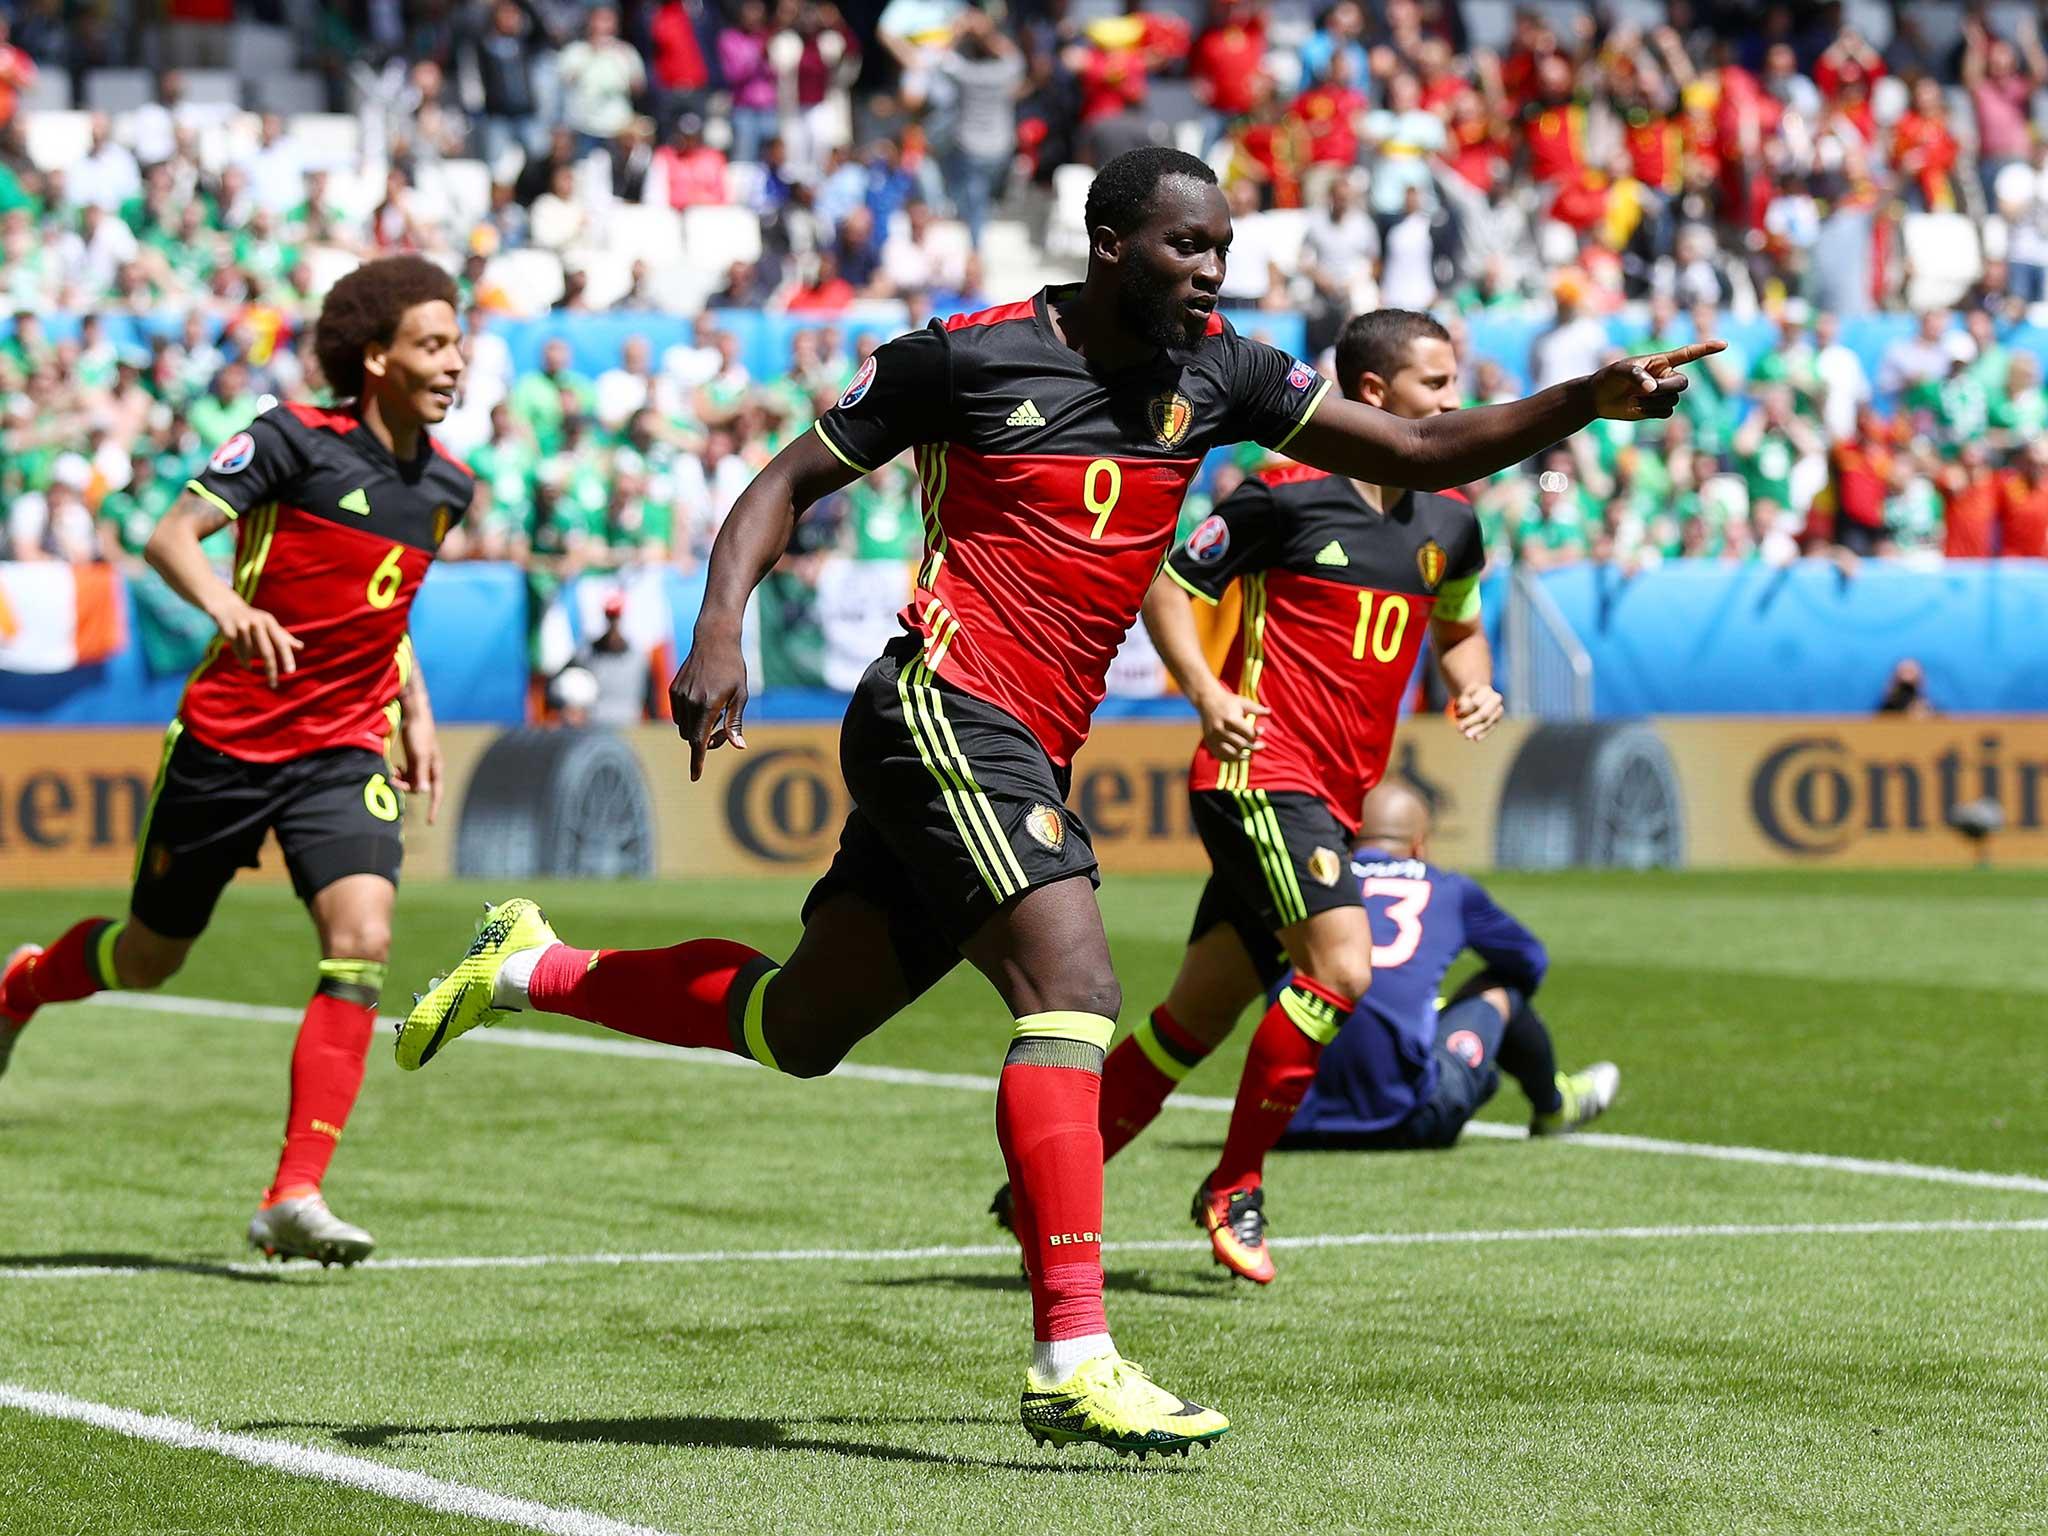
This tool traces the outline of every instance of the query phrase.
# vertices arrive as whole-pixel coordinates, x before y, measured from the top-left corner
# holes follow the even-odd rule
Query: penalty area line
[[[2048,1178],[2023,1174],[1961,1169],[1939,1165],[1600,1132],[1582,1132],[1558,1139],[1561,1144],[1578,1148],[1806,1169],[1859,1176],[2048,1195]],[[573,1034],[502,1025],[473,1032],[465,1039],[487,1045],[668,1063],[759,1070],[755,1061],[721,1052],[673,1047],[630,1038]],[[142,993],[102,993],[84,1001],[97,1006],[255,1022],[298,1024],[302,1013],[288,1008]],[[993,1093],[999,1084],[996,1077],[842,1062],[828,1077],[905,1086]],[[1234,1103],[1225,1097],[1179,1094],[1167,1098],[1166,1110],[1229,1113]],[[1526,1131],[1497,1122],[1471,1121],[1463,1133],[1472,1138],[1526,1140]],[[378,1023],[393,1027],[400,1021],[386,1016]]]
[[[1275,1249],[1300,1250],[1615,1241],[1645,1242],[1752,1237],[1851,1237],[1956,1234],[2048,1233],[2048,1218],[1787,1223],[1646,1225],[1315,1234],[1267,1239]],[[566,1267],[793,1264],[798,1265],[901,1264],[1017,1256],[1015,1242],[869,1249],[823,1248],[564,1254],[417,1256],[367,1260],[353,1268],[367,1272],[514,1270]],[[187,1263],[135,1265],[55,1265],[0,1269],[0,1280],[101,1278],[191,1272]],[[1101,1246],[1106,1255],[1133,1253],[1208,1253],[1208,1245],[1200,1238],[1109,1241]],[[242,1262],[219,1265],[220,1270],[256,1275],[279,1275],[277,1264]]]
[[[206,1452],[254,1467],[359,1490],[418,1507],[557,1536],[669,1536],[663,1531],[575,1509],[551,1506],[298,1443],[210,1429],[175,1417],[146,1413],[0,1381],[0,1410],[13,1409],[41,1418],[71,1422],[168,1447]]]

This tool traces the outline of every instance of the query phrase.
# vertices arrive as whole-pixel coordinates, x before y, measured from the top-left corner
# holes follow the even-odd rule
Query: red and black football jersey
[[[303,644],[294,671],[271,688],[259,663],[243,664],[218,639],[191,678],[179,709],[185,728],[201,743],[244,760],[275,763],[333,747],[385,748],[396,719],[396,700],[411,660],[405,644],[411,603],[442,539],[469,509],[472,473],[423,434],[420,454],[401,464],[349,407],[280,406],[267,412],[217,450],[189,488],[237,520],[234,586],[247,603],[270,612]]]
[[[1293,790],[1317,795],[1350,831],[1357,831],[1363,797],[1384,773],[1407,684],[1431,618],[1476,619],[1484,549],[1474,509],[1455,496],[1409,491],[1383,513],[1372,509],[1349,479],[1287,464],[1245,481],[1169,556],[1166,571],[1193,594],[1214,604],[1234,578],[1244,582],[1243,617],[1220,674],[1226,687],[1271,709],[1258,728],[1262,745],[1245,760],[1222,763],[1199,744],[1191,768],[1191,790]]]
[[[1102,372],[1058,338],[1047,311],[1074,290],[1048,289],[1025,301],[934,323],[880,347],[815,429],[840,459],[864,473],[914,446],[923,492],[926,548],[903,624],[922,639],[928,664],[944,679],[1024,722],[1055,764],[1070,762],[1104,693],[1108,665],[1127,633],[1170,542],[1185,492],[1209,448],[1248,439],[1279,449],[1312,414],[1329,385],[1302,361],[1237,334],[1218,315],[1195,349],[1166,349],[1128,370]]]

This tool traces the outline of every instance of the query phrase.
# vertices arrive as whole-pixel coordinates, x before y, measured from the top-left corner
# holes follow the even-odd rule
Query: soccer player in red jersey
[[[1198,711],[1203,732],[1189,772],[1192,819],[1213,861],[1180,970],[1167,998],[1109,1056],[1103,1076],[1100,1124],[1107,1159],[1149,1126],[1176,1085],[1229,1034],[1245,1005],[1266,995],[1294,967],[1255,1035],[1219,1164],[1195,1195],[1193,1214],[1226,1268],[1264,1284],[1275,1274],[1264,1236],[1262,1165],[1313,1080],[1317,1058],[1370,982],[1374,940],[1350,854],[1364,800],[1387,764],[1404,694],[1427,632],[1465,736],[1482,739],[1503,715],[1478,602],[1484,552],[1475,513],[1460,495],[1407,491],[1284,463],[1246,481],[1170,555],[1146,597],[1143,615],[1164,663]],[[1426,314],[1383,309],[1351,319],[1336,346],[1337,376],[1346,396],[1416,421],[1459,407],[1458,362],[1446,329]],[[1244,614],[1219,678],[1208,670],[1187,598],[1215,603],[1234,580],[1244,583]],[[1015,1221],[1006,1189],[992,1208],[1006,1226]]]
[[[360,1087],[384,972],[400,861],[403,792],[425,794],[431,818],[443,785],[428,694],[407,635],[409,609],[440,541],[469,507],[473,479],[426,432],[447,413],[464,368],[454,282],[426,259],[404,255],[370,263],[343,277],[326,296],[314,338],[321,369],[343,405],[278,405],[220,446],[151,536],[146,556],[171,587],[214,620],[220,632],[185,688],[140,831],[132,897],[126,918],[88,917],[48,945],[16,949],[0,979],[0,1069],[38,1008],[104,991],[155,988],[179,969],[237,868],[254,867],[266,832],[276,833],[296,892],[313,918],[324,958],[293,1049],[284,1147],[272,1181],[247,1231],[250,1243],[274,1255],[352,1264],[371,1252],[372,1237],[328,1211],[320,1187]],[[238,530],[232,582],[214,572],[199,543],[232,521]],[[387,756],[394,732],[405,750],[402,769]]]
[[[843,726],[841,762],[854,803],[836,860],[805,902],[803,939],[782,965],[730,940],[700,939],[652,952],[570,949],[523,898],[493,908],[470,951],[415,1007],[399,1034],[399,1064],[416,1068],[458,1035],[514,1009],[550,1010],[677,1045],[729,1050],[794,1075],[815,1077],[965,958],[990,979],[1015,1022],[997,1093],[996,1123],[1028,1256],[1035,1343],[1020,1410],[1025,1428],[1042,1441],[1092,1440],[1132,1452],[1181,1451],[1222,1434],[1228,1421],[1155,1386],[1114,1349],[1102,1302],[1100,1073],[1121,1001],[1094,892],[1096,866],[1086,827],[1065,801],[1072,767],[1116,652],[1169,548],[1183,495],[1209,448],[1249,438],[1336,473],[1382,484],[1461,484],[1527,457],[1599,416],[1668,415],[1685,383],[1677,367],[1719,343],[1624,362],[1524,401],[1411,422],[1339,397],[1303,362],[1237,335],[1215,311],[1232,229],[1209,167],[1176,151],[1145,147],[1110,161],[1089,190],[1087,280],[897,338],[876,351],[834,408],[756,477],[720,531],[692,646],[670,690],[695,777],[708,749],[745,746],[740,618],[749,594],[781,554],[803,508],[913,447],[923,485],[927,543],[903,630],[857,687]]]

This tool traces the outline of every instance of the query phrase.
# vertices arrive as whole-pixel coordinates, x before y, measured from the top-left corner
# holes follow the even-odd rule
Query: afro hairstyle
[[[393,340],[407,310],[437,300],[459,308],[458,290],[452,277],[426,258],[407,254],[369,261],[341,278],[327,293],[315,328],[314,349],[325,378],[336,397],[358,397],[364,390],[363,350],[372,345],[387,345]]]

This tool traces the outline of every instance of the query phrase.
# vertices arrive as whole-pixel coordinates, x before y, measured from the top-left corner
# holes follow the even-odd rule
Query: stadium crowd
[[[0,13],[0,301],[14,316],[0,353],[0,478],[9,559],[130,559],[200,460],[268,403],[320,390],[304,321],[326,282],[360,256],[421,249],[459,273],[474,344],[469,385],[445,436],[486,488],[448,556],[520,560],[551,580],[596,567],[699,562],[746,479],[842,389],[873,339],[848,321],[883,312],[908,325],[1071,273],[1085,167],[1135,143],[1172,138],[1213,157],[1238,220],[1225,302],[1304,317],[1310,352],[1325,349],[1348,313],[1380,305],[1432,309],[1458,326],[1511,315],[1539,321],[1526,359],[1464,346],[1468,398],[1481,402],[1592,369],[1608,355],[1707,333],[1727,314],[1769,316],[1772,343],[1709,359],[1671,424],[1605,424],[1477,492],[1493,559],[1544,569],[1582,560],[2048,556],[2048,403],[2029,319],[2048,298],[2048,62],[2025,7],[1961,6],[1952,38],[1925,35],[1925,6],[1900,11],[1879,48],[1831,5],[1631,4],[1619,22],[1557,8],[1519,12],[1488,47],[1453,0],[1338,0],[1316,17],[1272,0],[1095,10],[1044,0],[999,16],[952,0],[894,0],[858,24],[822,0],[581,6],[576,0],[408,1],[325,12],[310,56],[352,126],[191,101],[179,71],[161,69],[143,106],[78,118],[36,104],[48,78],[83,86],[123,40],[61,23],[64,7],[42,0]],[[805,525],[806,551],[906,560],[922,535],[908,468],[892,464],[850,488]],[[680,344],[627,338],[611,368],[583,373],[560,339],[518,371],[498,321],[543,313],[565,329],[602,310],[694,315]],[[779,370],[756,377],[722,311],[803,315]],[[1860,316],[1908,309],[1918,317],[1871,370],[1841,336]],[[59,153],[37,119],[67,117],[83,136]],[[1220,466],[1190,519],[1252,465]]]

